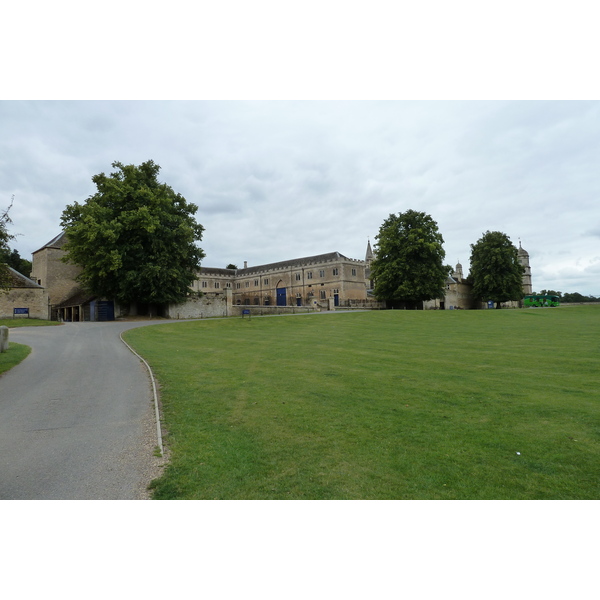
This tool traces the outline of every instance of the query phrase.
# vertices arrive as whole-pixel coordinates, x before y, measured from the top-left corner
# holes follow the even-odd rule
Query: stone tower
[[[532,285],[531,270],[529,262],[529,255],[526,250],[522,248],[520,240],[519,242],[518,257],[521,264],[524,268],[523,277],[522,276],[523,286],[523,295],[531,295],[533,290]]]
[[[455,270],[453,274],[453,277],[456,281],[461,282],[464,277],[463,274],[463,268],[460,262],[458,262],[455,268]]]

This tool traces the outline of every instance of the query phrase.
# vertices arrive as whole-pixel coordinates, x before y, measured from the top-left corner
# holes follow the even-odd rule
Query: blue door
[[[338,307],[339,305],[339,294],[335,293],[337,294],[334,294],[334,306]]]
[[[287,305],[286,296],[286,288],[277,288],[277,306],[285,306]]]

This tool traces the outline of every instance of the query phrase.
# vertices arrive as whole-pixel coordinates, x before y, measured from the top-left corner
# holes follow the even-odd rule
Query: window
[[[325,277],[325,270],[319,270],[319,275],[321,278]]]
[[[333,270],[333,274],[334,276],[338,276],[339,274],[339,270],[338,268],[334,268]]]
[[[313,272],[307,272],[307,279],[312,279],[313,274],[311,273]]]
[[[220,288],[220,284],[219,282],[215,282],[214,285],[214,286],[216,289]]]
[[[201,283],[201,287],[203,288],[207,288],[208,286],[208,282],[206,281],[202,281]]]
[[[356,268],[352,268],[352,276],[356,276],[357,274]]]
[[[231,287],[231,282],[227,282],[226,285],[227,288],[231,288],[232,286]]]
[[[249,285],[249,281],[246,281],[245,284],[246,289],[248,286],[249,288],[250,283]]]
[[[324,290],[320,290],[320,299],[324,300],[325,298],[326,300],[326,291]]]
[[[241,283],[237,282],[239,283],[236,283],[236,289],[240,289],[241,287]]]
[[[263,280],[263,285],[268,286],[269,282],[269,280],[270,279],[266,278],[264,279]]]
[[[300,273],[296,273],[295,277],[296,281],[300,281],[301,280],[301,276]]]

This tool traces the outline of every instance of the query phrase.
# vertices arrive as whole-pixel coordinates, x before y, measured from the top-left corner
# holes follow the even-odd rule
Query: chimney
[[[244,269],[247,269],[248,268],[248,264],[247,261],[244,261]]]

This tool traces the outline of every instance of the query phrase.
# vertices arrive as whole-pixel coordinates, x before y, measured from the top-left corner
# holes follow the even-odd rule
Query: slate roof
[[[87,292],[81,290],[76,293],[58,305],[59,308],[66,307],[83,305],[88,303],[96,298],[96,296]]]
[[[52,239],[52,240],[31,254],[34,254],[45,248],[51,247],[54,248],[60,248],[66,243],[67,239],[65,230],[63,231]]]
[[[9,266],[5,265],[8,270],[11,283],[10,284],[10,288],[25,288],[42,289],[42,287],[32,280]]]
[[[239,276],[248,275],[257,272],[269,270],[298,267],[311,264],[315,264],[343,259],[348,260],[355,260],[353,259],[349,259],[338,252],[332,252],[313,256],[299,258],[283,261],[260,265],[255,266],[242,269],[238,269],[235,273]]]

